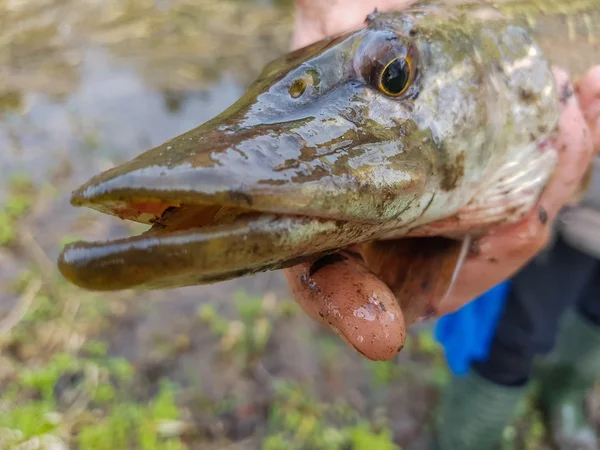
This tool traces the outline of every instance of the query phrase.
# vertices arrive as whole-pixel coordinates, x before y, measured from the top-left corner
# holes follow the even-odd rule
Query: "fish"
[[[420,241],[397,247],[411,253],[403,258],[410,266],[412,253],[437,247],[448,253],[448,245],[427,247],[427,240],[445,238],[457,244],[452,257],[459,263],[467,239],[500,224],[518,222],[533,208],[556,167],[557,150],[551,146],[558,127],[560,98],[571,94],[556,84],[551,66],[565,67],[575,78],[600,59],[600,0],[529,0],[497,2],[477,0],[448,3],[427,0],[393,11],[373,11],[362,28],[324,39],[272,61],[236,103],[209,121],[92,178],[72,193],[71,204],[151,226],[138,236],[104,242],[77,242],[66,245],[58,259],[59,270],[68,281],[87,290],[160,289],[215,283],[260,272],[283,269],[366,242],[384,250],[387,242]],[[455,269],[445,267],[447,281],[456,278]]]

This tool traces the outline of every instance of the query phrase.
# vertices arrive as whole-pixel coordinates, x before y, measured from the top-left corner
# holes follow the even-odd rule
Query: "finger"
[[[579,101],[584,113],[584,115],[592,133],[594,148],[596,152],[600,151],[600,66],[593,66],[584,76],[578,84],[576,90]]]
[[[301,264],[285,271],[295,300],[309,316],[334,332],[347,342],[350,346],[369,359],[374,360],[388,360],[394,357],[404,345],[406,334],[404,318],[397,301],[390,289],[376,276],[366,268],[360,257],[344,252],[325,256],[311,263]]]
[[[557,85],[559,92],[561,113],[559,125],[559,133],[554,145],[558,153],[557,168],[544,192],[540,200],[540,205],[547,213],[551,222],[558,212],[576,193],[591,161],[593,148],[591,133],[577,98],[574,94],[574,88],[566,72],[559,69],[554,69]]]

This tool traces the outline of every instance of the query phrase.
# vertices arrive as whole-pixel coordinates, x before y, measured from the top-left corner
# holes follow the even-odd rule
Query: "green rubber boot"
[[[518,387],[509,387],[498,385],[489,381],[472,371],[464,378],[453,378],[448,388],[445,392],[438,414],[437,441],[433,447],[438,450],[491,450],[497,448],[500,444],[503,432],[515,409],[517,404],[526,392],[526,386]]]
[[[565,317],[556,347],[545,362],[539,366],[537,376],[539,383],[539,396],[540,406],[545,418],[547,427],[557,449],[562,450],[599,450],[598,439],[594,430],[587,418],[585,407],[585,397],[596,381],[600,379],[600,327],[596,326],[577,313],[568,313]]]

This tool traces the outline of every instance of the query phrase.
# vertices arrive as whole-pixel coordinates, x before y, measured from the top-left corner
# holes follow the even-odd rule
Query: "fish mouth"
[[[376,145],[377,171],[368,157],[374,151],[369,143],[362,149],[350,140],[343,149],[335,146],[328,159],[316,149],[309,149],[294,128],[298,122],[238,129],[229,123],[221,122],[193,130],[144,153],[138,157],[94,177],[72,194],[71,203],[75,206],[83,206],[124,219],[151,225],[150,229],[138,236],[107,242],[76,242],[66,246],[57,263],[63,276],[72,283],[87,290],[162,289],[213,283],[265,271],[289,267],[323,254],[374,238],[387,229],[398,226],[406,210],[417,202],[425,186],[427,169],[398,151],[400,144],[393,141]],[[343,157],[349,152],[355,152],[354,157]]]
[[[137,236],[102,242],[77,242],[66,245],[58,260],[59,270],[66,279],[78,286],[93,291],[110,291],[128,289],[163,289],[213,283],[265,271],[286,268],[350,245],[364,239],[375,227],[371,224],[306,215],[280,214],[243,207],[234,207],[211,203],[177,204],[165,198],[123,199],[90,204],[93,208],[125,219],[152,224],[150,229]],[[81,203],[81,198],[74,196],[73,203]]]

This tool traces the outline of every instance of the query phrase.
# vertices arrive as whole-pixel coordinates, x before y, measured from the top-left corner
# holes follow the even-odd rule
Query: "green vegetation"
[[[306,386],[302,386],[292,383],[281,382],[276,385],[277,394],[270,411],[268,424],[270,433],[265,441],[263,449],[268,450],[340,450],[344,449],[363,450],[377,449],[382,450],[401,450],[394,442],[391,430],[386,427],[380,427],[361,419],[351,407],[344,400],[334,403],[319,402],[314,395]]]
[[[177,437],[163,438],[159,433],[160,423],[164,421],[175,421],[181,418],[175,401],[174,388],[163,382],[156,397],[145,403],[137,400],[126,394],[131,389],[133,368],[122,359],[106,358],[96,359],[60,353],[55,355],[42,367],[22,369],[15,381],[9,384],[0,402],[7,407],[5,413],[0,416],[0,428],[4,430],[1,437],[12,436],[11,440],[4,438],[5,449],[49,434],[64,440],[72,437],[73,432],[77,429],[75,440],[81,450],[110,450],[115,449],[168,450],[183,449]],[[96,410],[93,420],[87,415],[86,410]],[[69,381],[60,393],[61,378]],[[106,376],[97,377],[102,370]],[[110,380],[116,380],[117,386]]]
[[[166,421],[175,421],[180,419],[179,411],[174,398],[172,387],[163,382],[160,391],[156,398],[146,404],[141,404],[133,402],[125,403],[120,403],[113,407],[105,417],[97,423],[88,425],[82,428],[77,440],[81,450],[104,450],[136,448],[143,450],[179,450],[184,448],[179,438],[164,438],[159,435],[160,423]]]
[[[85,327],[107,315],[107,308],[97,308],[98,298],[93,295],[79,295],[77,326],[66,317],[70,291],[56,279],[53,292],[39,291],[33,300],[33,304],[13,330],[0,341],[4,350],[4,363],[11,360],[15,370],[4,381],[0,398],[0,448],[16,448],[37,439],[41,442],[64,442],[81,450],[128,449],[153,450],[175,450],[184,448],[178,436],[165,436],[161,432],[161,423],[181,420],[179,409],[175,401],[176,388],[166,382],[161,383],[158,393],[145,401],[132,394],[137,383],[135,370],[129,362],[122,358],[109,356],[106,343],[98,340],[85,340],[76,350],[68,351],[69,341],[77,334],[73,329],[97,331],[97,327]],[[17,292],[24,290],[30,281],[40,275],[29,270],[13,285]],[[51,331],[55,341],[40,340],[40,332],[45,329]],[[54,298],[59,285],[65,297]],[[56,351],[48,351],[48,343]]]

